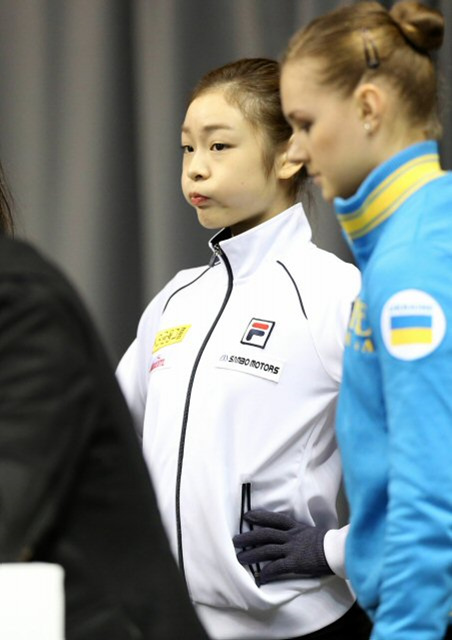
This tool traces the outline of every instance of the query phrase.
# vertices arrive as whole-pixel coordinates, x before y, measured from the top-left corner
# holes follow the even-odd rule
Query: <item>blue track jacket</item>
[[[347,544],[347,571],[359,600],[374,620],[373,640],[441,640],[451,622],[452,594],[452,174],[441,171],[436,142],[430,141],[410,146],[370,173],[353,198],[335,200],[337,216],[351,245],[363,276],[362,290],[355,304],[347,336],[343,382],[339,401],[337,430],[344,466],[346,487],[351,505],[352,522]]]

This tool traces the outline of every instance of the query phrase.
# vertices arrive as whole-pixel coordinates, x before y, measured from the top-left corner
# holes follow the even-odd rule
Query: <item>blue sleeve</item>
[[[452,258],[431,254],[427,256],[412,251],[406,255],[396,254],[393,264],[388,256],[382,269],[376,269],[368,286],[371,296],[369,310],[375,331],[376,346],[381,370],[386,417],[388,453],[388,505],[381,584],[379,588],[379,605],[375,616],[372,640],[438,640],[444,638],[452,604],[452,289],[450,281]],[[431,304],[422,304],[423,300],[434,300]]]

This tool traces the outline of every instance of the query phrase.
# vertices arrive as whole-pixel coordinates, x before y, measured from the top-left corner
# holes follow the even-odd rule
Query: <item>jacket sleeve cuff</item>
[[[344,579],[347,579],[345,564],[345,546],[349,525],[347,525],[339,529],[332,529],[327,531],[323,541],[325,557],[331,569],[335,574]]]

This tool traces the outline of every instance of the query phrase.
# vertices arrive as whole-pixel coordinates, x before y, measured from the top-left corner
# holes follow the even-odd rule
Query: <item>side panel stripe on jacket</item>
[[[181,291],[195,283],[198,280],[211,268],[210,264],[201,274],[191,281],[184,285],[180,287],[171,294],[169,298],[168,298],[162,311],[162,313],[164,313],[169,303],[174,296]]]
[[[297,285],[293,277],[286,266],[280,261],[278,259],[276,262],[283,268],[289,277],[296,291],[301,307],[304,316],[307,320],[307,316],[299,290]]]

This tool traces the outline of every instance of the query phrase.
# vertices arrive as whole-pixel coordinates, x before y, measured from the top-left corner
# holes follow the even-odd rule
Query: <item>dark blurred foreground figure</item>
[[[147,471],[126,406],[101,343],[81,301],[65,278],[30,246],[9,237],[13,226],[7,190],[0,171],[0,562],[45,562],[61,564],[65,572],[66,640],[203,640],[207,638],[194,613],[167,545]]]

